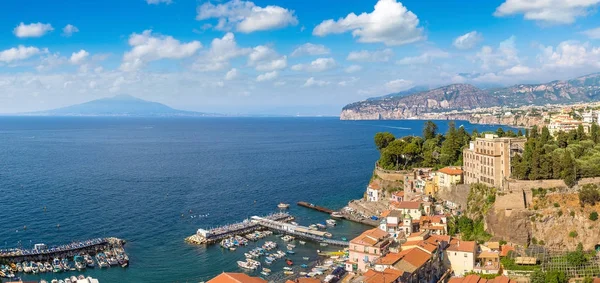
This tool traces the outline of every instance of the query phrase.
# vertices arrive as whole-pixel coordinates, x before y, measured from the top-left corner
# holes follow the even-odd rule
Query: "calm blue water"
[[[215,246],[207,248],[188,245],[183,240],[198,229],[238,221],[252,215],[260,215],[275,211],[279,202],[293,203],[303,200],[338,209],[350,200],[362,197],[378,154],[372,142],[375,132],[389,131],[398,136],[422,133],[423,121],[340,121],[334,118],[174,118],[170,119],[106,118],[0,117],[0,246],[15,247],[20,243],[27,247],[37,243],[58,244],[95,237],[114,236],[128,240],[126,250],[130,255],[131,267],[87,271],[103,282],[196,282],[208,279],[224,271],[240,271],[235,262],[244,258],[243,252],[229,252]],[[325,215],[292,205],[290,212],[298,217],[297,223],[307,224],[325,221]],[[336,238],[355,236],[366,228],[361,225],[344,222],[331,231]],[[314,253],[315,245],[307,245],[297,257]],[[437,123],[441,131],[446,131],[446,121]],[[201,214],[211,214],[204,218],[190,218]],[[497,128],[477,126],[480,131]],[[51,274],[41,277],[47,279],[57,277]],[[469,132],[474,128],[465,122]],[[39,275],[24,278],[39,279]]]

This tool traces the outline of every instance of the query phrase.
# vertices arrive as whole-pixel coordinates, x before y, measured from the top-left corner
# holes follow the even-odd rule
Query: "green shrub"
[[[575,212],[574,211],[570,211],[570,216],[573,217],[575,216]]]
[[[552,205],[555,205],[553,206],[557,208],[561,206],[556,202]]]
[[[573,231],[569,232],[569,237],[574,238],[575,238],[579,235],[578,234],[576,231]]]
[[[560,218],[563,214],[563,211],[561,210],[560,209],[557,213]]]
[[[595,210],[594,212],[590,213],[589,218],[590,220],[594,221],[598,220],[598,214]]]

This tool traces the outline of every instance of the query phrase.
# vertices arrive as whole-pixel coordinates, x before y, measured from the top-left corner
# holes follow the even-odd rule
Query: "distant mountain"
[[[128,95],[119,95],[112,97],[99,99],[79,104],[51,110],[27,113],[23,115],[56,116],[219,116],[218,114],[214,114],[198,112],[178,110],[157,102],[148,101]]]
[[[444,111],[471,109],[481,107],[506,106],[515,107],[526,105],[536,105],[570,103],[600,101],[600,74],[592,74],[565,81],[557,81],[541,84],[521,84],[504,88],[481,89],[469,84],[455,84],[416,93],[405,96],[377,99],[370,99],[346,105],[342,110],[340,118],[350,120],[395,119],[418,118],[421,114]]]
[[[416,86],[407,90],[395,93],[388,94],[383,96],[368,98],[367,101],[377,100],[381,100],[407,96],[412,94],[421,92],[429,90],[430,88],[426,86]]]

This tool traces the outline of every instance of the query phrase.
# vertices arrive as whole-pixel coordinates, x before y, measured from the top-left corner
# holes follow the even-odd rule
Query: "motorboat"
[[[333,218],[335,218],[339,219],[344,217],[342,213],[340,212],[334,212],[329,215]]]
[[[304,241],[300,241],[298,242],[302,245],[305,245],[307,243]]]
[[[58,258],[54,258],[52,264],[52,268],[53,272],[57,273],[62,271],[62,266],[60,260]]]
[[[283,270],[290,271],[293,269],[290,267],[283,267]]]
[[[69,262],[67,258],[63,258],[61,261],[61,265],[64,271],[69,271],[71,268]]]
[[[326,219],[326,224],[330,226],[336,226],[337,223],[336,222],[334,219],[328,219],[327,221]]]
[[[292,266],[293,265],[293,261],[289,259],[286,259],[286,263],[288,266]]]
[[[95,267],[95,263],[93,259],[90,255],[86,254],[84,254],[83,257],[87,268],[93,268]]]
[[[288,209],[290,205],[286,203],[282,203],[284,202],[280,203],[279,203],[277,207],[280,209]]]
[[[302,259],[307,261],[311,258],[307,257],[303,257],[304,258]]]

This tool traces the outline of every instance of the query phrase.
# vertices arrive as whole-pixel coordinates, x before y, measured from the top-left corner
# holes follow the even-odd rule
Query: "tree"
[[[537,268],[530,276],[530,283],[546,283],[546,275],[542,270],[538,269]]]
[[[552,138],[552,137],[549,132],[548,128],[545,125],[542,129],[542,132],[540,137],[540,141],[542,145],[547,144]]]
[[[590,136],[591,140],[595,143],[599,143],[600,141],[600,126],[596,123],[592,123],[590,131]]]
[[[577,166],[571,154],[568,150],[565,150],[562,159],[562,167],[564,168],[561,173],[561,177],[567,186],[572,187],[576,182],[577,177],[576,174],[576,166]]]
[[[420,152],[420,148],[414,143],[410,143],[404,146],[402,151],[404,156],[405,162],[403,168],[403,169],[407,169],[407,167],[414,159]]]
[[[523,136],[523,133],[521,129],[519,129],[517,133],[518,138],[519,137]]]
[[[577,139],[578,141],[582,141],[582,140],[586,139],[586,136],[584,128],[582,124],[580,124],[577,129]]]
[[[455,127],[455,123],[450,121],[448,130],[445,136],[447,138],[442,142],[441,151],[440,161],[444,166],[451,165],[458,160],[458,155],[460,154],[460,150],[462,146],[460,143],[457,131]]]
[[[388,146],[384,149],[382,153],[382,157],[385,161],[385,165],[384,168],[393,168],[397,171],[400,167],[399,166],[402,162],[403,164],[402,157],[404,153],[404,148],[406,144],[403,140],[395,140],[390,142]]]
[[[472,132],[471,136],[471,140],[473,140],[473,141],[477,138],[479,137],[479,133],[475,128]]]
[[[389,132],[380,132],[375,135],[374,141],[375,139],[375,144],[378,150],[380,150],[380,151],[388,146],[391,142],[395,140],[395,139],[394,135]]]
[[[567,261],[570,265],[575,267],[578,266],[585,264],[587,261],[587,257],[586,259],[585,254],[583,251],[583,246],[581,242],[580,242],[577,246],[576,250],[572,252],[567,253],[566,257]]]
[[[564,272],[555,270],[551,270],[546,273],[546,282],[551,283],[564,283],[568,282],[566,275]]]
[[[425,124],[423,131],[423,138],[426,140],[435,138],[437,133],[438,128],[436,124],[435,123],[431,121],[427,121]]]
[[[590,220],[594,221],[598,220],[598,212],[594,211],[595,212],[590,213],[589,218]]]
[[[589,204],[593,206],[598,202],[600,202],[600,192],[597,187],[596,185],[590,184],[586,184],[588,185],[585,185],[580,189],[579,194],[579,198],[581,206],[585,206],[585,204]]]
[[[499,127],[496,132],[496,135],[499,137],[504,137],[505,135],[505,134],[504,130],[500,127]]]
[[[563,132],[564,131],[559,131],[556,136],[557,146],[558,144],[559,148],[566,148],[568,144],[568,137],[567,133]]]

